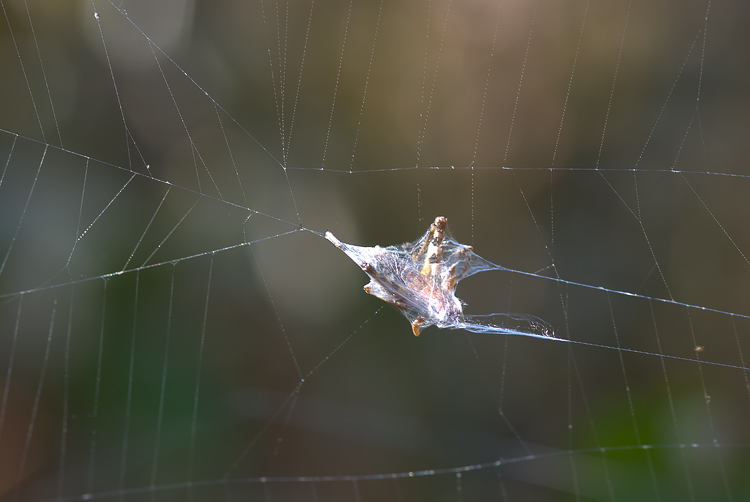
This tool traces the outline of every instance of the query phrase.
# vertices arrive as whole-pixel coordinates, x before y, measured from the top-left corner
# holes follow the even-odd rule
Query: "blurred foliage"
[[[748,498],[748,372],[695,361],[747,366],[750,292],[748,215],[748,8],[744,3],[660,2],[262,2],[169,0],[108,2],[3,0],[0,33],[0,249],[7,258],[0,277],[0,370],[9,367],[0,441],[0,491],[9,500],[39,500],[111,491],[128,499],[379,500],[548,500],[657,498],[664,500]],[[485,258],[505,267],[709,309],[703,310],[509,273],[492,273],[467,279],[457,291],[471,313],[514,311],[538,315],[555,326],[557,335],[610,348],[427,329],[417,340],[401,315],[361,291],[365,275],[315,232],[330,231],[347,243],[384,246],[414,240],[437,214],[447,216],[453,235]],[[533,455],[548,456],[481,471],[397,480],[318,483],[224,483],[225,477],[361,475],[439,469]],[[188,491],[185,481],[209,481]]]

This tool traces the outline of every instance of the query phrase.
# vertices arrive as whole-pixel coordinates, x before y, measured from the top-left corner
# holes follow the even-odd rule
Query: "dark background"
[[[46,500],[107,493],[123,500],[703,500],[748,498],[750,387],[743,357],[749,353],[748,86],[748,10],[743,2],[589,2],[510,1],[352,2],[192,2],[188,0],[105,2],[89,3],[4,0],[0,40],[0,254],[0,358],[4,399],[0,436],[0,492],[5,500]],[[416,339],[401,314],[361,291],[367,277],[316,232],[331,231],[345,243],[386,246],[416,239],[437,215],[447,216],[454,237],[494,264],[611,290],[615,293],[509,272],[488,272],[463,281],[458,291],[471,313],[518,312],[539,316],[554,326],[557,336],[600,346],[428,328]],[[498,461],[514,463],[468,472],[367,480],[259,483],[259,477],[352,476],[418,472]],[[189,490],[186,481],[207,481]]]

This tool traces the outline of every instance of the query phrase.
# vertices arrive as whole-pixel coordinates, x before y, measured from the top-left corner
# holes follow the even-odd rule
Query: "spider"
[[[537,317],[518,314],[491,314],[511,319],[517,325],[513,326],[491,324],[481,321],[490,316],[464,316],[463,311],[463,302],[455,296],[455,290],[459,281],[478,272],[489,270],[507,270],[488,261],[473,253],[473,247],[459,243],[450,237],[447,231],[447,218],[438,215],[424,235],[415,241],[396,246],[380,247],[362,247],[343,243],[330,232],[326,232],[325,237],[357,264],[370,278],[370,282],[363,288],[366,292],[392,305],[401,311],[410,322],[414,335],[418,336],[425,327],[435,325],[441,328],[465,329],[472,332],[518,334],[543,338],[554,337],[550,326]]]

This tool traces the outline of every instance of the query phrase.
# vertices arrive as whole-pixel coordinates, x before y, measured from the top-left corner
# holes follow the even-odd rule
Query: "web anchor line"
[[[40,502],[72,502],[94,500],[156,492],[163,492],[195,488],[229,485],[307,483],[326,483],[371,481],[428,477],[443,475],[455,475],[459,473],[496,469],[503,466],[576,454],[590,454],[606,452],[618,452],[638,450],[708,449],[721,448],[734,448],[741,449],[750,448],[750,444],[740,443],[725,444],[705,443],[680,443],[663,445],[653,444],[588,448],[540,453],[532,454],[480,463],[447,468],[375,474],[318,476],[279,476],[212,479],[208,480],[165,484],[161,485],[99,492],[46,500]]]
[[[9,293],[0,294],[0,299],[11,298],[27,294],[59,288],[92,281],[109,278],[135,272],[205,256],[209,256],[241,247],[299,232],[306,231],[324,238],[326,234],[301,226],[294,229],[274,235],[261,238],[187,256],[159,262],[139,267],[81,279]],[[634,298],[646,300],[708,312],[731,316],[738,318],[750,319],[750,314],[745,314],[692,304],[671,299],[652,297],[631,292],[593,285],[571,280],[543,275],[537,273],[513,269],[487,262],[495,271],[503,271],[530,277],[549,280],[563,284]],[[703,361],[704,363],[741,369],[750,369],[732,365]],[[608,347],[605,345],[601,345],[571,340],[571,342],[595,346]],[[563,341],[567,340],[551,338],[552,340]]]
[[[410,166],[404,166],[388,168],[355,170],[327,168],[323,170],[318,166],[287,166],[283,168],[287,171],[315,171],[321,173],[355,175],[402,171],[434,171],[447,170],[456,171],[465,170],[469,171],[478,170],[511,171],[545,171],[589,172],[598,174],[602,172],[630,172],[677,175],[702,175],[746,179],[750,179],[750,174],[746,174],[714,171],[701,171],[666,169],[638,168],[599,168],[576,166],[562,166],[518,167],[503,165],[498,166],[454,165],[435,165],[422,167]],[[18,138],[44,146],[47,149],[51,149],[79,157],[88,161],[92,161],[107,167],[111,167],[158,183],[203,197],[232,207],[246,210],[258,215],[300,228],[299,223],[286,220],[243,205],[226,200],[162,179],[68,149],[57,146],[31,137],[16,133],[0,127],[0,132],[14,137],[14,143]],[[217,104],[220,110],[225,111]],[[303,226],[302,229],[309,230]]]
[[[274,238],[299,232],[306,231],[324,237],[322,233],[302,227],[287,232],[192,255],[184,257],[117,272],[67,282],[59,284],[10,293],[1,294],[0,299],[11,298],[36,292],[69,286],[101,279],[107,279],[133,272],[139,273],[140,271],[170,264],[174,265],[180,262],[200,257],[209,256]],[[750,315],[735,313],[707,307],[700,306],[663,298],[654,297],[592,285],[564,279],[536,274],[536,273],[510,269],[502,266],[492,264],[497,271],[504,271],[521,275],[549,280],[564,284],[635,298],[673,305],[740,318],[750,319]],[[615,347],[572,339],[565,339],[540,337],[545,339],[616,350],[686,361],[695,363],[694,359],[620,347]],[[702,364],[741,370],[750,371],[749,367],[718,362],[701,360]]]

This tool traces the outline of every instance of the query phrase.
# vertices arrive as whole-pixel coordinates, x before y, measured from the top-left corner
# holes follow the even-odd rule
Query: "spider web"
[[[0,0],[4,20],[0,24],[0,364],[0,495],[5,500],[632,500],[741,500],[750,497],[748,335],[749,325],[746,143],[746,11],[739,5],[672,2],[369,2],[81,2],[74,4]],[[511,311],[543,319],[565,343],[523,336],[479,334],[428,328],[417,339],[397,311],[361,291],[367,277],[323,237],[327,229],[348,244],[385,247],[415,240],[437,215],[447,216],[455,238],[502,268],[465,279],[457,291],[469,316]]]

